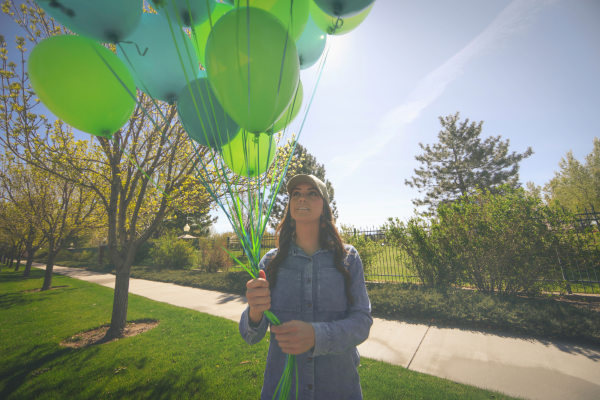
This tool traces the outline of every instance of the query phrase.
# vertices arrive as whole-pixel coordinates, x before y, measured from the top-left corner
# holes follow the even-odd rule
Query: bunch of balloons
[[[28,71],[33,89],[47,108],[66,123],[84,132],[109,138],[130,119],[136,104],[136,88],[155,100],[176,104],[180,121],[191,139],[220,153],[223,160],[233,172],[251,177],[264,173],[272,163],[275,147],[272,134],[285,129],[299,113],[304,97],[299,71],[314,66],[324,53],[327,35],[348,33],[365,20],[375,0],[149,0],[157,14],[143,12],[144,0],[35,0],[44,11],[77,35],[57,35],[41,41],[32,51],[28,63]],[[116,54],[100,43],[115,44]]]

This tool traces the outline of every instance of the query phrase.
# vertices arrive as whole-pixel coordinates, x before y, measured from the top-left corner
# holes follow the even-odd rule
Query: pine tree
[[[314,156],[307,152],[306,148],[298,143],[295,148],[294,157],[300,162],[301,167],[293,173],[288,172],[282,183],[279,191],[274,203],[269,222],[270,226],[274,229],[284,217],[285,208],[288,202],[287,184],[292,177],[298,174],[309,174],[315,176],[325,183],[330,201],[330,205],[334,219],[337,219],[338,215],[337,207],[334,198],[334,189],[330,181],[325,178],[325,169],[323,164],[319,164]]]
[[[440,204],[452,202],[463,196],[471,195],[476,187],[490,190],[493,194],[498,186],[507,184],[514,188],[519,188],[519,162],[533,154],[531,147],[521,154],[514,152],[508,154],[509,140],[502,141],[500,136],[487,138],[482,143],[481,136],[483,121],[469,124],[469,120],[459,121],[459,112],[444,118],[440,116],[440,121],[443,128],[438,135],[439,142],[432,145],[418,144],[426,152],[414,158],[424,164],[414,171],[416,175],[405,181],[406,185],[418,189],[420,193],[425,193],[425,199],[412,199],[414,206],[429,206],[430,213]]]

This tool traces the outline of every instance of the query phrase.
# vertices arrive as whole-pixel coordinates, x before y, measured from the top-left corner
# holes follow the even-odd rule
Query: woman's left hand
[[[274,333],[279,345],[284,353],[296,355],[306,352],[315,346],[315,334],[313,326],[311,324],[301,321],[293,320],[276,326],[272,325],[270,331]]]

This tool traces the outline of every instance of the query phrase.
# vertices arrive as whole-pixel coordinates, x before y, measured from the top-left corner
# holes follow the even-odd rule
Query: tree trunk
[[[22,258],[22,253],[20,253],[17,255],[17,259],[14,272],[18,272],[20,267],[20,263]]]
[[[34,255],[32,254],[28,254],[28,255],[24,272],[23,273],[23,277],[29,277],[32,265]]]
[[[33,246],[27,246],[26,244],[27,255],[27,259],[25,269],[23,275],[23,277],[29,277],[35,253],[38,249],[38,248],[33,249]]]
[[[109,340],[122,337],[127,321],[129,284],[131,269],[137,248],[133,246],[128,249],[124,258],[121,258],[122,262],[120,266],[115,262],[120,257],[112,257],[114,263],[116,268],[116,276],[112,315],[110,327],[103,340]]]
[[[55,251],[50,251],[48,256],[45,274],[43,285],[41,289],[41,291],[49,290],[51,287],[52,278],[54,262],[55,256],[56,256]],[[50,249],[54,248],[53,247],[53,243],[51,243]]]
[[[10,254],[10,259],[8,267],[9,269],[13,267],[14,259],[14,252],[11,251]]]
[[[131,264],[127,266],[123,265],[122,268],[117,268],[112,315],[110,327],[106,334],[104,339],[109,340],[121,337],[126,326],[128,307],[128,295]]]

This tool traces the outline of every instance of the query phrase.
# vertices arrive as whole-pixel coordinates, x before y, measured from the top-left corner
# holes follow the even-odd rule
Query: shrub
[[[56,256],[54,261],[56,262],[67,261],[72,261],[75,259],[74,254],[69,251],[65,249],[63,249],[59,251],[59,252]]]
[[[521,292],[537,294],[563,284],[559,253],[566,248],[575,249],[578,243],[572,230],[573,224],[572,217],[560,210],[543,206],[538,199],[526,195],[522,189],[516,190],[504,186],[497,195],[479,191],[452,204],[438,207],[436,216],[427,221],[419,217],[413,217],[406,223],[390,219],[387,227],[390,238],[411,257],[413,269],[426,286],[460,284],[466,281],[483,292],[499,291],[510,294]]]
[[[208,272],[216,272],[220,269],[226,268],[232,265],[235,261],[231,260],[229,254],[223,249],[227,247],[227,238],[226,234],[214,234],[207,238],[198,238],[199,244],[199,258],[198,263],[201,269]]]
[[[163,236],[153,241],[154,245],[149,251],[153,265],[160,268],[173,269],[189,269],[195,264],[197,256],[192,243],[185,240],[177,239],[172,232],[166,232]]]
[[[95,254],[89,251],[85,250],[84,251],[75,253],[73,255],[73,259],[74,261],[85,262],[89,262],[93,260],[95,255]]]
[[[383,241],[372,240],[372,239],[363,234],[357,234],[353,226],[341,225],[340,234],[344,243],[354,246],[358,252],[362,262],[364,274],[367,275],[375,265],[381,256],[384,249],[382,245]]]

